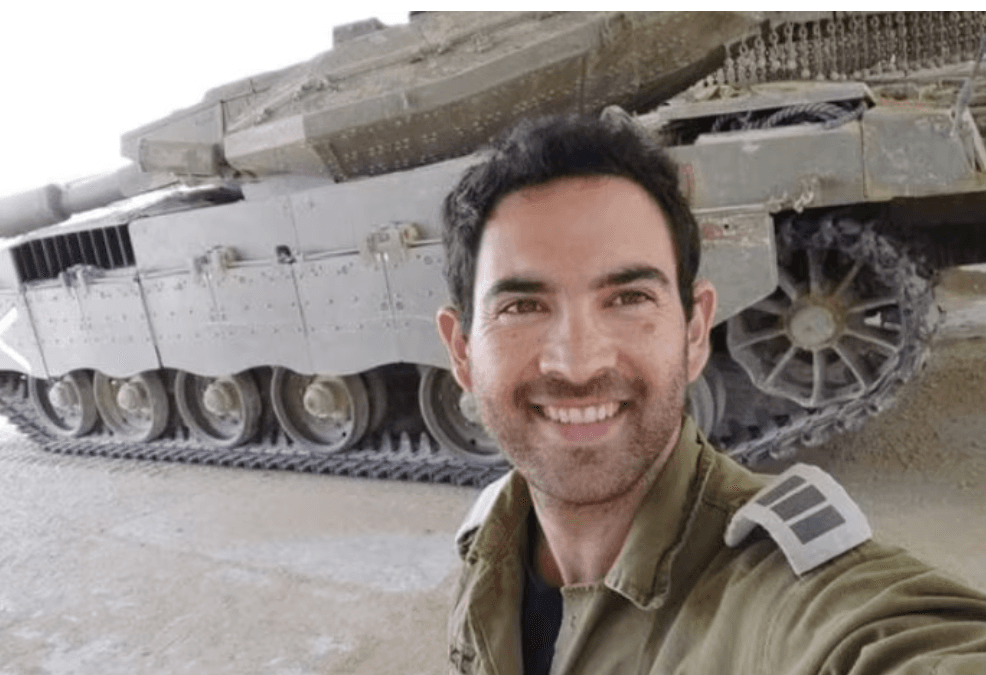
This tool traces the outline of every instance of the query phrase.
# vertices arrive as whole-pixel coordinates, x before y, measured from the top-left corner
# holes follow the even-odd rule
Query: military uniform
[[[828,488],[812,486],[812,479],[790,477],[769,486],[770,478],[752,473],[714,450],[686,417],[678,445],[636,515],[624,546],[603,582],[563,587],[562,620],[550,673],[632,673],[717,675],[916,674],[986,674],[986,596],[960,585],[900,550],[869,541],[857,544],[866,528]],[[530,498],[524,478],[513,471],[483,493],[456,539],[464,564],[449,622],[450,671],[472,674],[522,675],[520,620]],[[827,554],[810,553],[811,545],[827,538],[837,541]]]

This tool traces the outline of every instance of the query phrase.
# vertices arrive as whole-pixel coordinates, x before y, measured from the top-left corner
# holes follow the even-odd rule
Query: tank
[[[722,450],[750,465],[856,427],[891,403],[899,387],[918,371],[936,325],[933,287],[936,271],[951,265],[984,261],[986,75],[977,75],[986,47],[985,13],[413,13],[407,25],[387,27],[374,19],[336,28],[334,48],[307,62],[217,87],[198,104],[123,135],[122,152],[133,164],[116,172],[61,186],[51,185],[0,200],[0,401],[13,423],[49,451],[479,485],[501,474],[507,465],[478,419],[475,403],[456,385],[434,326],[435,311],[446,302],[439,217],[441,200],[493,136],[528,115],[575,112],[639,126],[669,149],[702,231],[704,275],[720,290],[710,365],[689,392],[688,409]]]

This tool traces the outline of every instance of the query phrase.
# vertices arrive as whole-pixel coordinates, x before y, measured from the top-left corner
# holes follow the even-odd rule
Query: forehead
[[[660,268],[671,279],[676,279],[676,263],[673,244],[665,216],[653,198],[637,183],[621,177],[596,176],[559,179],[543,185],[524,189],[507,195],[497,206],[488,219],[481,242],[477,264],[476,290],[505,276],[520,274],[557,277],[572,281],[591,278],[616,268],[644,264]]]

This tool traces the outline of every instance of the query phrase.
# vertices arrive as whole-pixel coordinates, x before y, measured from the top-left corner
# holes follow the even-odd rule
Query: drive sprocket
[[[920,368],[936,325],[930,281],[903,246],[880,227],[880,217],[864,217],[850,210],[793,213],[780,220],[777,233],[780,286],[773,294],[731,319],[726,327],[729,353],[744,372],[730,372],[730,391],[746,388],[753,396],[731,396],[724,419],[714,431],[715,439],[729,454],[752,464],[767,456],[785,456],[801,445],[818,445],[837,433],[859,427],[868,417],[890,406],[900,384],[910,379]],[[744,387],[732,385],[741,377],[748,379]]]

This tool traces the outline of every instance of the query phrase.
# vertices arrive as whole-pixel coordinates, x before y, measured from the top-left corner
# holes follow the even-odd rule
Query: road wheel
[[[195,435],[216,447],[234,447],[250,440],[257,432],[261,411],[261,397],[250,373],[244,373],[216,378],[200,376],[182,371],[177,373],[174,386],[176,406],[183,421]]]
[[[463,392],[450,371],[441,368],[427,367],[422,372],[419,390],[419,401],[421,413],[428,430],[438,443],[454,453],[474,463],[485,464],[499,464],[505,461],[494,439],[487,433],[480,420],[477,406],[472,396]]]
[[[29,397],[45,427],[56,435],[66,437],[78,437],[83,436],[92,430],[98,418],[98,411],[96,407],[90,375],[82,371],[76,371],[50,380],[34,378],[29,378],[28,389]]]
[[[328,453],[338,452],[354,446],[367,432],[370,421],[370,404],[366,386],[359,375],[337,377],[324,375],[302,375],[283,368],[276,368],[272,377],[270,395],[275,414],[285,432],[297,443]]]
[[[128,441],[143,442],[152,440],[160,435],[167,426],[169,414],[169,403],[165,388],[156,372],[146,372],[127,378],[113,378],[97,372],[94,381],[95,404],[105,425],[116,436]]]

